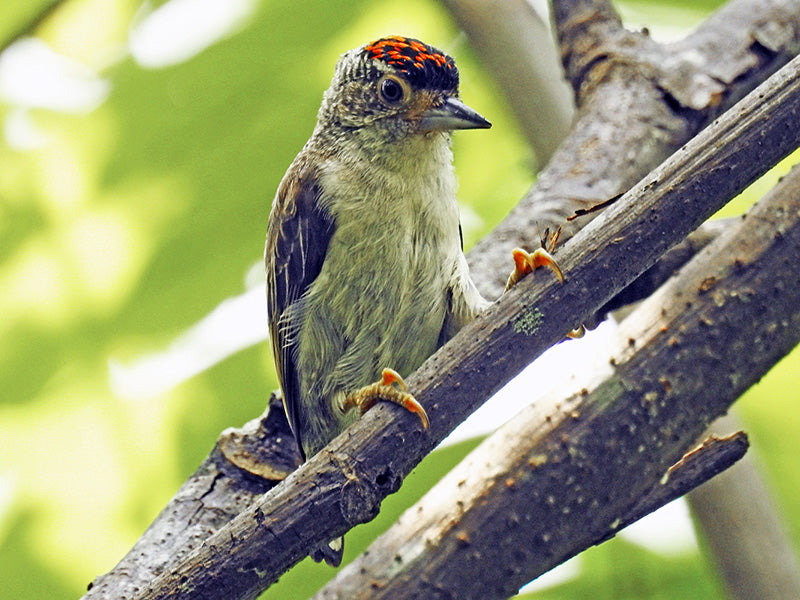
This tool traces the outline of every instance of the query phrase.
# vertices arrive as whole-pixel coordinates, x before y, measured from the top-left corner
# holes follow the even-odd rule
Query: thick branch
[[[538,177],[534,187],[490,236],[478,243],[468,257],[471,270],[495,274],[477,282],[484,296],[497,297],[505,285],[501,268],[513,247],[530,247],[544,230],[558,227],[577,210],[590,208],[626,190],[685,143],[762,80],[761,73],[771,73],[800,51],[800,4],[795,0],[733,0],[698,29],[685,44],[659,45],[643,33],[624,31],[608,2],[593,0],[554,2],[553,13],[568,78],[573,85],[579,108],[571,133]],[[561,231],[564,242],[596,215],[592,214],[573,221]],[[693,42],[702,50],[693,53]]]
[[[287,430],[280,428],[285,422],[278,404],[264,419],[251,422],[238,433],[228,432],[222,436],[218,446],[184,485],[135,546],[113,571],[97,579],[87,598],[129,598],[159,574],[171,570],[175,564],[211,534],[217,531],[245,506],[274,485],[275,481],[265,481],[250,474],[253,470],[251,457],[256,451],[235,449],[231,436],[263,444],[265,437],[284,448],[278,452],[286,457],[274,460],[280,464],[293,464],[293,443]],[[638,177],[652,166],[646,161],[638,161],[638,126],[631,139],[597,138],[600,153],[596,156],[582,151],[580,142],[568,142],[564,148],[572,148],[574,155],[565,150],[540,179],[546,189],[554,190],[562,197],[569,196],[573,180],[585,181],[587,172],[594,172],[596,178],[617,177],[603,157],[621,154],[620,148],[633,148],[636,160],[632,168]],[[506,248],[536,238],[536,219],[530,221],[520,217],[520,213],[513,216],[469,255],[473,277],[488,294],[499,294],[503,282],[496,283],[497,273],[507,271],[508,259]],[[752,67],[735,85],[754,86],[759,77],[758,68]],[[735,2],[742,15],[751,16],[758,14],[741,2]],[[778,18],[765,9],[757,19]],[[732,43],[720,56],[739,51]],[[780,56],[785,54],[796,40],[789,39]],[[618,123],[613,126],[619,131],[627,131],[627,124]],[[574,135],[583,140],[584,131],[581,124]],[[624,187],[613,182],[609,187],[616,191]],[[737,40],[726,35],[718,36],[726,41]],[[243,468],[234,468],[225,456]],[[749,25],[741,24],[742,31],[749,31]],[[623,178],[632,177],[625,167]],[[608,115],[599,114],[594,118],[607,118]],[[602,199],[604,194],[598,192],[594,196]],[[278,466],[278,472],[290,468]],[[227,449],[223,455],[219,448]]]
[[[671,248],[650,268],[602,307],[592,318],[583,323],[591,329],[601,322],[612,312],[619,322],[630,311],[635,303],[648,297],[698,253],[727,230],[734,226],[737,218],[732,217],[707,221],[680,242]]]
[[[223,589],[227,598],[252,598],[318,544],[342,534],[355,525],[373,519],[384,497],[395,490],[409,471],[471,411],[575,325],[637,277],[660,256],[747,185],[800,144],[800,59],[796,59],[688,144],[577,235],[558,255],[567,280],[562,284],[528,278],[503,297],[424,364],[407,382],[419,400],[428,410],[431,419],[430,430],[423,432],[414,418],[397,407],[384,404],[377,406],[320,452],[210,538],[171,573],[159,576],[142,598],[213,598]]]
[[[532,579],[593,544],[603,540],[654,507],[654,495],[671,486],[684,487],[680,472],[698,458],[691,452],[664,476],[670,466],[715,418],[726,412],[734,401],[800,341],[800,267],[794,258],[800,254],[800,167],[796,169],[735,228],[713,243],[621,324],[610,357],[600,357],[608,374],[598,377],[604,366],[590,365],[575,382],[569,381],[527,408],[491,436],[331,582],[317,598],[465,598],[507,598]],[[748,352],[755,342],[760,352]]]
[[[199,547],[210,534],[218,530],[253,503],[254,499],[273,487],[300,463],[300,457],[284,414],[280,399],[273,396],[264,415],[252,421],[239,430],[227,430],[222,433],[215,447],[195,472],[181,487],[165,508],[113,571],[99,577],[90,584],[85,598],[128,600],[143,589],[156,575],[168,569]],[[274,472],[270,474],[249,467],[254,464],[271,465]]]
[[[476,522],[470,511],[475,508],[475,497],[465,499],[473,484],[477,460],[498,459],[481,453],[488,440],[424,498],[406,512],[392,528],[374,542],[365,553],[344,569],[315,596],[314,600],[376,598],[505,598],[517,592],[507,573],[520,569],[520,553],[517,539],[484,535],[485,531],[468,529]],[[670,468],[668,475],[645,491],[639,500],[614,522],[610,530],[600,532],[600,537],[591,543],[598,544],[614,536],[616,532],[712,478],[742,459],[749,446],[747,436],[740,432],[724,438],[710,438]],[[536,501],[541,501],[543,490],[537,489],[531,498],[523,495],[533,487],[529,483],[519,486],[514,473],[503,473],[493,481],[481,481],[480,485],[490,484],[481,490],[478,511],[495,521],[505,517],[506,525],[502,530],[530,528],[530,521],[539,520],[541,515],[533,512]],[[481,561],[481,582],[476,588],[474,580],[460,564],[465,554],[472,554]],[[535,482],[544,454],[524,459],[523,470],[534,473]],[[453,564],[457,572],[445,585],[436,580]],[[519,502],[499,500],[496,491],[504,488]],[[426,502],[437,493],[456,494],[437,498],[446,500],[447,504]],[[502,555],[495,561],[491,544],[498,544]],[[541,545],[541,540],[524,540],[525,547]],[[500,439],[494,450],[509,448]],[[480,522],[485,526],[495,525],[486,519]],[[457,475],[456,489],[451,485]],[[518,572],[516,581],[525,576]],[[423,569],[412,573],[416,566]],[[555,536],[544,534],[549,540]]]

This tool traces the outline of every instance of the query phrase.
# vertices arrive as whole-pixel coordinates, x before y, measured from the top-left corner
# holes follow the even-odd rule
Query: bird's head
[[[341,55],[330,88],[326,91],[319,115],[320,126],[347,130],[369,130],[371,136],[378,136],[386,141],[396,141],[411,136],[461,129],[487,128],[492,125],[482,116],[459,100],[459,74],[453,59],[439,50],[414,39],[391,35]]]

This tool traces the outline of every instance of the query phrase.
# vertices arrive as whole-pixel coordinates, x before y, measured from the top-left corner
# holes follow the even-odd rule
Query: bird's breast
[[[370,173],[353,170],[332,170],[323,181],[324,202],[334,217],[336,226],[322,270],[309,291],[306,308],[308,321],[318,324],[326,320],[328,346],[339,348],[334,369],[342,387],[359,387],[376,378],[382,368],[391,367],[406,375],[418,367],[437,347],[448,306],[448,288],[461,253],[454,177],[449,162],[445,161],[444,168],[411,172]]]

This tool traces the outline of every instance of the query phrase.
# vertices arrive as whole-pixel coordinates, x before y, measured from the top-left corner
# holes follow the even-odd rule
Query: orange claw
[[[393,369],[389,368],[385,368],[382,372],[381,384],[386,386],[390,386],[396,383],[401,390],[405,392],[408,389],[402,377]]]
[[[425,430],[429,428],[429,419],[426,412],[420,403],[410,394],[406,393],[407,385],[401,376],[394,370],[390,368],[385,368],[382,372],[381,384],[385,386],[390,386],[396,383],[402,394],[397,396],[397,400],[391,400],[419,417]]]
[[[515,272],[520,275],[519,279],[520,279],[531,272],[530,264],[528,260],[529,254],[524,250],[520,248],[516,248],[512,250],[512,255],[515,265]]]
[[[358,408],[362,415],[380,400],[391,402],[398,405],[419,417],[424,429],[429,429],[429,419],[425,410],[413,396],[406,391],[407,387],[402,377],[392,369],[387,368],[382,371],[381,381],[375,382],[347,395],[342,408],[346,411],[352,408]]]
[[[424,429],[428,429],[430,424],[428,415],[422,406],[414,397],[409,394],[407,394],[402,403],[401,406],[410,412],[418,416]]]
[[[512,287],[528,274],[540,267],[546,267],[551,269],[555,274],[559,281],[564,282],[563,273],[556,262],[547,250],[540,248],[531,253],[519,248],[515,248],[512,252],[512,257],[516,267],[510,276],[506,285],[506,291]]]
[[[532,270],[541,267],[547,267],[553,271],[560,282],[563,282],[564,278],[562,271],[551,255],[544,248],[538,248],[529,256],[533,266]]]

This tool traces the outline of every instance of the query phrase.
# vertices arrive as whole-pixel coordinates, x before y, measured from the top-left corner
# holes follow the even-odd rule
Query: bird
[[[389,35],[340,55],[329,89],[325,90],[312,135],[292,162],[279,185],[270,210],[265,251],[268,321],[271,344],[287,418],[304,460],[316,454],[377,401],[397,403],[418,416],[423,428],[429,423],[426,411],[407,390],[403,379],[491,303],[480,294],[469,275],[459,219],[451,140],[452,130],[490,128],[490,122],[459,99],[459,73],[454,60],[439,49],[409,37]],[[515,257],[514,282],[543,263],[550,267],[549,254],[542,250]],[[341,538],[311,553],[313,558],[337,566],[341,560]]]

